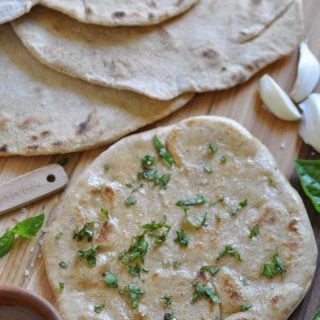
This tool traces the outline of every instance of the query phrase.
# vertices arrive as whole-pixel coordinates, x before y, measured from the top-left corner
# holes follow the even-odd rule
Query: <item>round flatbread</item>
[[[30,9],[39,1],[37,0],[1,0],[0,3],[0,24],[4,24],[5,23],[13,20],[17,18],[30,11]]]
[[[42,5],[57,10],[70,16],[82,22],[108,26],[114,26],[151,25],[156,24],[176,16],[191,8],[191,7],[200,0],[114,0],[67,0],[40,0]]]
[[[36,8],[30,13],[14,23],[15,31],[29,50],[44,63],[57,70],[88,81],[106,86],[135,91],[154,98],[165,100],[174,98],[184,92],[199,92],[229,88],[246,80],[268,64],[291,52],[301,40],[303,35],[301,0],[262,1],[244,0],[202,0],[194,8],[179,18],[157,26],[146,28],[106,28],[82,24],[59,13],[43,8]]]
[[[115,144],[97,158],[68,190],[56,211],[56,217],[45,240],[44,255],[48,277],[57,299],[59,308],[65,320],[86,319],[169,319],[172,311],[177,319],[192,320],[208,319],[235,320],[286,320],[304,296],[311,283],[317,261],[317,250],[312,228],[300,197],[282,175],[269,151],[236,122],[224,118],[204,116],[187,119],[174,126],[162,128],[128,137]]]
[[[151,99],[131,92],[115,90],[97,86],[64,75],[56,72],[39,63],[23,46],[12,30],[10,25],[2,25],[0,29],[0,97],[0,156],[4,156],[17,154],[24,155],[34,155],[73,152],[74,151],[83,150],[110,143],[133,131],[168,115],[184,105],[191,99],[193,95],[185,95],[171,101],[165,102]]]

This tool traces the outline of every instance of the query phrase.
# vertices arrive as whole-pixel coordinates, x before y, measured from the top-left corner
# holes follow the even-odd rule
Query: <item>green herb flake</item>
[[[105,305],[103,304],[101,304],[94,307],[94,309],[95,313],[100,314],[105,307]]]
[[[60,239],[63,235],[63,234],[64,233],[60,232],[56,234],[55,237],[56,240]]]
[[[203,168],[204,172],[209,173],[210,174],[214,172],[213,168],[211,166],[205,165]]]
[[[250,304],[241,304],[240,306],[240,310],[243,312],[248,310],[253,306]]]
[[[199,298],[203,296],[203,297],[207,297],[213,301],[213,302],[218,303],[220,302],[220,300],[218,296],[215,292],[213,288],[209,287],[208,287],[200,282],[197,282],[193,284],[194,293],[193,291],[192,303],[193,303]]]
[[[259,226],[257,223],[250,231],[249,238],[252,239],[253,239],[255,236],[256,238],[259,233]]]
[[[189,226],[195,229],[199,229],[203,227],[207,227],[208,226],[207,219],[207,213],[204,213],[204,214],[197,217],[197,224],[193,222],[192,221],[190,217],[188,215],[188,208],[184,208],[184,222]]]
[[[97,251],[100,247],[101,246],[97,246],[90,248],[86,250],[79,250],[78,252],[78,256],[81,260],[82,259],[86,260],[89,266],[92,267],[96,265],[96,255]]]
[[[33,217],[28,218],[19,222],[12,228],[7,230],[0,238],[0,258],[7,254],[13,247],[16,237],[26,238],[28,239],[36,235],[43,225],[44,221],[44,215],[42,212],[40,215]]]
[[[219,260],[225,256],[225,255],[229,255],[233,257],[238,261],[242,261],[240,253],[230,245],[226,245],[228,246],[225,246],[224,250],[220,252],[219,256],[218,256],[217,260]]]
[[[159,245],[166,241],[168,235],[171,229],[171,226],[167,225],[165,222],[158,222],[152,221],[151,223],[143,225],[142,228],[146,231],[148,231],[148,235],[154,239],[154,243],[157,245]]]
[[[215,144],[209,144],[209,148],[208,146],[210,152],[213,154],[215,154],[218,150],[218,146]]]
[[[220,160],[220,164],[222,164],[222,165],[226,164],[228,159],[226,155],[222,155],[224,156],[221,156]]]
[[[200,269],[201,272],[207,272],[211,274],[212,275],[214,275],[218,273],[220,269],[216,266],[212,265],[204,265],[206,266],[202,266]]]
[[[125,200],[125,204],[128,206],[134,205],[138,202],[137,201],[134,197],[130,196]]]
[[[261,268],[261,274],[266,277],[268,278],[272,278],[278,274],[285,275],[283,274],[287,271],[286,270],[283,260],[278,256],[280,255],[276,254],[271,257],[271,263],[263,264]]]
[[[128,293],[131,305],[132,308],[135,309],[138,307],[138,303],[140,298],[144,295],[144,291],[140,289],[138,285],[134,283],[130,284],[124,288],[124,293]]]
[[[154,166],[155,162],[155,157],[151,155],[148,154],[144,156],[141,161],[141,164],[144,169],[150,169]]]
[[[64,269],[67,269],[68,268],[68,264],[66,262],[62,261],[60,261],[59,264],[60,267]]]
[[[244,199],[239,201],[236,207],[231,208],[231,214],[234,216],[236,216],[239,211],[244,208],[248,205],[248,200],[246,199]]]
[[[107,287],[112,288],[118,288],[118,280],[119,280],[117,275],[109,271],[108,272],[104,274],[104,281],[107,286]]]
[[[296,160],[294,163],[301,185],[305,193],[312,203],[317,212],[320,213],[320,160]]]
[[[64,283],[65,282],[59,282],[58,286],[59,284],[59,289],[62,290],[63,290],[65,286]]]
[[[164,316],[164,320],[171,320],[175,319],[175,315],[173,311],[172,310],[168,310],[170,311],[165,312]]]
[[[153,137],[153,141],[155,148],[157,151],[160,157],[167,166],[171,168],[173,166],[174,162],[173,158],[169,151],[166,148],[161,142],[157,136],[156,135]]]
[[[177,242],[181,245],[183,246],[187,246],[189,242],[189,240],[187,236],[187,235],[183,229],[178,230],[180,231],[176,231],[177,235],[176,239],[174,240]]]
[[[105,219],[107,220],[105,221],[109,221],[109,214],[108,210],[104,209],[106,208],[101,208],[100,211],[101,216]]]
[[[111,167],[111,164],[107,163],[103,166],[103,168],[105,173],[107,173]]]
[[[161,299],[161,301],[162,299],[165,305],[166,306],[168,307],[172,305],[173,297],[170,295],[165,295],[159,299]]]
[[[83,227],[79,230],[76,228],[73,233],[73,239],[75,239],[78,241],[80,241],[84,239],[85,238],[87,238],[88,242],[90,242],[93,240],[94,234],[94,222],[87,222],[89,223],[85,223]]]
[[[180,200],[176,202],[176,205],[179,206],[191,206],[200,205],[206,203],[206,201],[207,201],[205,197],[201,195],[197,196],[197,197],[184,200]]]

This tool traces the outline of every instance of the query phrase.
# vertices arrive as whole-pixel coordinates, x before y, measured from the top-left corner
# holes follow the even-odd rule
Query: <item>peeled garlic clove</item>
[[[315,88],[319,82],[320,76],[320,64],[318,60],[310,50],[305,42],[300,43],[300,54],[297,73],[297,77],[295,82],[293,88],[292,92],[290,94],[291,98],[296,102],[300,102],[306,99],[312,92]]]
[[[262,99],[266,106],[269,111],[282,120],[291,121],[299,120],[302,116],[295,105],[289,97],[277,83],[268,75],[264,75],[260,80],[260,94]]]
[[[316,150],[320,153],[320,94],[311,94],[308,99],[299,105],[303,112],[302,120],[300,126],[300,135],[304,141],[306,143],[312,146]]]

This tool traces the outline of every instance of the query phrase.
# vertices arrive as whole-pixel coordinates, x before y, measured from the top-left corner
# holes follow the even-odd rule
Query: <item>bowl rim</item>
[[[0,285],[0,305],[10,305],[12,300],[12,304],[23,307],[37,313],[42,316],[47,320],[63,320],[61,316],[55,308],[45,299],[39,295],[29,290],[24,288],[7,285]],[[5,300],[8,303],[4,303]]]

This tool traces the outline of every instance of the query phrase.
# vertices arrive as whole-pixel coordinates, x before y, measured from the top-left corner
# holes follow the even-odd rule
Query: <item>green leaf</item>
[[[82,241],[86,236],[89,243],[90,242],[93,240],[94,234],[94,222],[87,222],[89,223],[85,223],[83,227],[79,230],[78,231],[78,227],[73,233],[73,239],[75,239],[78,241]]]
[[[14,244],[15,238],[15,236],[13,232],[11,231],[7,231],[0,239],[0,258],[7,254],[12,248]]]
[[[150,169],[154,166],[155,162],[155,157],[151,155],[147,154],[148,155],[145,155],[141,161],[142,168],[146,169]]]
[[[215,144],[209,144],[209,150],[213,153],[211,154],[215,154],[217,152],[218,148],[219,147]]]
[[[56,234],[55,237],[56,240],[60,239],[63,235],[63,234],[64,233],[60,232]]]
[[[282,276],[286,271],[286,269],[283,261],[276,253],[272,258],[272,263],[273,261],[276,272],[280,273]]]
[[[276,272],[273,264],[264,264],[263,263],[262,268],[261,274],[266,277],[271,278],[273,278],[276,274]]]
[[[159,245],[166,241],[168,235],[171,229],[171,226],[167,225],[164,220],[164,222],[158,222],[152,221],[151,223],[143,225],[142,228],[146,231],[148,231],[148,235],[154,239],[154,244]]]
[[[140,289],[138,285],[134,283],[132,283],[125,287],[124,290],[125,293],[128,293],[132,308],[135,309],[138,307],[138,302],[140,298],[140,297],[144,295],[144,291]]]
[[[78,256],[81,260],[82,259],[86,260],[89,266],[92,267],[96,265],[96,255],[97,251],[100,247],[101,246],[97,246],[90,248],[86,250],[79,250],[78,252]]]
[[[213,168],[211,166],[205,165],[203,168],[203,169],[205,172],[210,174],[214,172]]]
[[[153,142],[156,149],[159,155],[167,166],[171,168],[174,163],[173,157],[163,144],[161,142],[157,136],[155,135],[153,138]]]
[[[103,304],[99,305],[98,305],[94,307],[94,309],[95,313],[100,314],[105,307],[105,305]]]
[[[166,312],[165,311],[164,318],[162,319],[167,320],[171,320],[175,319],[175,315],[173,311],[171,310]]]
[[[320,320],[320,310],[318,310],[313,316],[312,320]]]
[[[180,200],[176,202],[176,205],[179,206],[193,206],[197,205],[204,204],[206,201],[205,197],[201,195],[198,196],[194,198],[184,200]]]
[[[276,254],[271,257],[271,259],[272,263],[263,264],[261,268],[261,274],[266,277],[271,278],[272,278],[276,275],[279,274],[283,275],[286,271],[285,265],[283,261],[279,256],[280,255]]]
[[[44,222],[44,215],[43,213],[37,216],[28,218],[22,221],[17,223],[13,229],[11,229],[12,232],[18,236],[22,237],[23,238],[30,238],[37,234],[38,232],[41,228]]]
[[[160,299],[164,301],[164,303],[166,306],[170,306],[172,305],[173,297],[170,295],[166,295],[160,298]]]
[[[205,265],[207,266],[202,266],[200,269],[200,271],[204,272],[208,272],[212,275],[215,275],[217,272],[218,274],[219,268],[213,265]]]
[[[129,206],[131,205],[135,205],[137,202],[137,201],[134,197],[130,196],[125,200],[125,204]]]
[[[199,229],[203,227],[207,227],[208,226],[207,219],[207,213],[204,213],[204,214],[197,217],[198,224],[194,223],[188,215],[188,208],[184,208],[184,222],[189,226],[195,229]]]
[[[105,274],[104,275],[104,282],[106,283],[107,287],[112,288],[118,288],[118,276],[115,274],[109,271]]]
[[[228,246],[225,246],[224,250],[220,252],[219,256],[218,256],[217,260],[219,260],[224,257],[224,256],[228,254],[229,255],[235,257],[236,260],[240,262],[241,260],[242,262],[241,258],[240,253],[230,245],[226,245]]]
[[[320,160],[294,160],[295,167],[297,172],[303,189],[308,198],[310,199],[314,206],[317,212],[320,213]]]
[[[220,300],[218,296],[215,292],[213,288],[209,287],[207,287],[203,284],[201,282],[197,282],[193,284],[194,293],[193,291],[192,303],[193,303],[199,298],[202,296],[210,298],[213,302],[218,303],[220,302]]]
[[[259,234],[259,226],[257,223],[250,231],[249,238],[252,239],[255,237]]]
[[[180,245],[184,246],[187,246],[189,242],[189,240],[187,236],[187,235],[183,229],[178,230],[180,231],[176,231],[177,235],[177,238],[174,240],[177,241]]]

